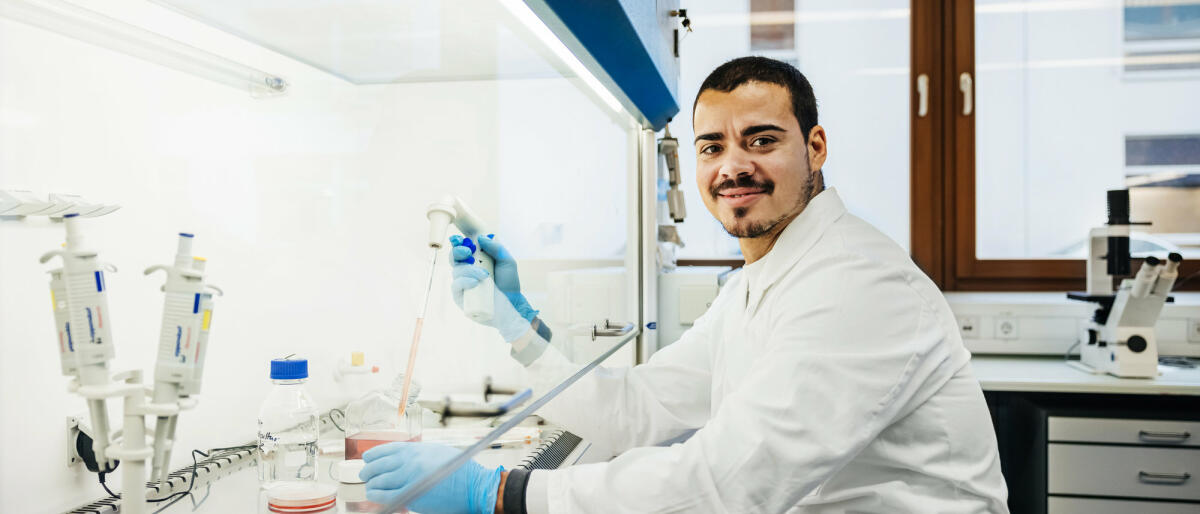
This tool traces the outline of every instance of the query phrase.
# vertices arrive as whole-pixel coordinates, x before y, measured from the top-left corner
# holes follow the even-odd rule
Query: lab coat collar
[[[749,317],[753,315],[767,290],[784,276],[813,246],[828,228],[847,211],[835,188],[829,188],[815,196],[800,214],[785,227],[772,248],[764,257],[746,267],[747,297],[746,312]]]

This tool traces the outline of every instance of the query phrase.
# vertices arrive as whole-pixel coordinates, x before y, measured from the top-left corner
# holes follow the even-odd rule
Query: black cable
[[[168,508],[186,496],[190,495],[192,489],[195,483],[196,477],[196,469],[197,465],[196,456],[198,454],[208,457],[209,455],[199,450],[193,449],[192,454],[193,464],[191,472],[191,479],[189,482],[189,486],[185,491],[181,491],[156,500],[148,500],[146,501],[156,503],[174,499],[165,505],[160,511]]]
[[[335,412],[341,416],[344,421],[345,417],[344,412],[339,409],[335,408],[329,411],[328,417],[331,423],[340,431],[345,432],[345,431],[336,420],[334,414]]]
[[[112,492],[108,487],[105,482],[105,478],[106,472],[99,472],[99,482],[102,487],[111,497],[116,498],[120,498],[120,495]]]
[[[198,465],[196,458],[197,453],[198,454],[208,459],[210,453],[247,450],[257,448],[257,445],[241,445],[241,446],[218,448],[211,448],[208,453],[196,449],[192,450],[192,455],[193,463],[191,471],[191,479],[187,490],[178,492],[157,500],[146,500],[149,502],[161,502],[166,501],[176,496],[179,496],[162,508],[166,509],[183,498],[190,495],[195,483],[197,476],[196,469]]]
[[[253,449],[257,448],[257,445],[241,445],[241,446],[218,448],[213,448],[207,453],[197,449],[192,449],[192,454],[193,464],[191,468],[191,479],[187,490],[173,493],[163,498],[157,499],[148,499],[147,502],[154,503],[164,502],[169,500],[173,500],[162,508],[165,509],[184,497],[190,494],[195,483],[197,476],[196,470],[198,466],[196,455],[198,454],[206,458],[212,453],[223,451],[237,451]],[[99,482],[103,489],[113,498],[121,498],[120,494],[113,493],[106,484],[105,478],[106,472],[99,472]]]

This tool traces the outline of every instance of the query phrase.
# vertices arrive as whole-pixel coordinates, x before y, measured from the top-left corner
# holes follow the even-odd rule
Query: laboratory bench
[[[259,488],[257,466],[253,459],[249,460],[236,469],[198,485],[189,494],[167,506],[158,505],[148,508],[147,512],[160,512],[170,514],[195,513],[248,513],[269,514],[266,496]],[[520,465],[544,450],[538,440],[528,445],[485,450],[476,456],[475,460],[489,467],[503,466],[508,470]],[[336,475],[338,462],[343,460],[341,455],[321,455],[318,460],[318,482],[338,486]],[[98,506],[95,510],[79,510],[71,512],[92,512],[103,514],[117,511]],[[331,514],[347,511],[339,500],[338,506],[320,512]]]
[[[1013,513],[1124,513],[1171,514],[1200,512],[1200,368],[1160,367],[1161,375],[1154,379],[1125,379],[1089,373],[1068,365],[1061,357],[975,356],[971,367],[982,386],[996,430],[1002,467],[1009,489],[1009,504]],[[198,484],[192,494],[158,512],[268,512],[258,488],[257,471],[251,456],[245,461]],[[546,469],[603,460],[612,454],[550,426],[541,430],[542,438],[521,446],[486,450],[475,458],[484,465]],[[341,455],[321,456],[319,480],[336,485],[334,470]],[[88,512],[114,512],[102,509]]]
[[[1013,513],[1128,513],[1167,514],[1200,512],[1200,367],[1186,368],[1160,365],[1160,376],[1154,379],[1126,379],[1090,373],[1069,365],[1060,357],[975,356],[971,366],[982,386],[997,434],[1002,468],[1009,488],[1009,505]]]
[[[197,470],[197,485],[178,500],[148,505],[146,512],[174,514],[191,513],[245,513],[270,514],[265,493],[259,487],[257,464],[252,450],[226,453],[233,458],[218,457],[219,465],[214,465],[211,460],[201,460]],[[576,464],[601,461],[611,456],[610,452],[602,451],[571,433],[550,425],[540,425],[536,436],[523,442],[498,444],[477,454],[473,459],[487,467],[537,469],[552,469]],[[324,453],[326,447],[340,446],[340,441],[326,436],[321,443],[323,453],[318,457],[317,482],[336,487],[340,485],[337,479],[337,466],[344,458],[339,452]],[[105,499],[69,512],[73,514],[108,514],[118,512],[115,499]],[[353,507],[347,508],[340,494],[337,505],[321,512],[327,514],[358,512]],[[191,465],[176,469],[171,480],[185,483],[191,473]],[[437,428],[427,429],[425,433],[434,441],[447,442],[436,435]],[[163,497],[162,492],[149,497]]]

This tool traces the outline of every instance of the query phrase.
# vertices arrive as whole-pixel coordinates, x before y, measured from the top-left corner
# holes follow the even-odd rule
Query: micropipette
[[[64,374],[74,375],[80,386],[104,386],[109,383],[108,364],[115,356],[111,333],[111,318],[107,300],[107,289],[104,277],[107,266],[99,262],[97,251],[86,248],[78,215],[73,213],[64,216],[66,231],[66,244],[64,249],[51,251],[42,255],[39,260],[44,263],[54,257],[61,257],[63,264],[61,270],[52,270],[52,292],[55,301],[56,323],[61,331],[59,335],[60,341],[65,335],[68,351],[63,352],[60,342],[60,353],[64,360],[62,364]],[[116,462],[106,456],[109,442],[109,420],[104,398],[93,398],[87,400],[94,431],[93,448],[100,471],[115,466]],[[65,305],[58,304],[65,299]]]
[[[173,265],[156,265],[145,269],[145,275],[162,270],[167,276],[162,289],[165,298],[162,319],[153,398],[155,404],[171,405],[179,403],[180,399],[199,392],[201,376],[212,312],[212,291],[220,289],[206,283],[204,272],[206,260],[192,255],[193,233],[179,233]],[[178,414],[159,414],[156,421],[153,460],[151,470],[151,478],[166,480]]]
[[[437,252],[444,244],[448,227],[452,222],[466,237],[479,238],[485,233],[481,220],[457,198],[452,196],[447,196],[429,206],[427,210],[427,217],[430,222],[428,237],[428,245],[430,249],[430,264],[426,287],[421,304],[421,309],[416,320],[404,381],[399,415],[403,416],[406,406],[425,315],[437,262]],[[475,263],[487,271],[489,277],[475,287],[464,292],[463,311],[472,319],[479,322],[489,322],[493,316],[494,300],[494,283],[491,277],[494,268],[492,259],[483,252],[476,252]]]

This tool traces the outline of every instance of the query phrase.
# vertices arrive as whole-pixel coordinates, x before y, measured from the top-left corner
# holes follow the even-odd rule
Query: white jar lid
[[[341,483],[352,484],[360,484],[365,482],[358,476],[365,464],[363,460],[359,459],[343,460],[338,463],[338,479]]]

